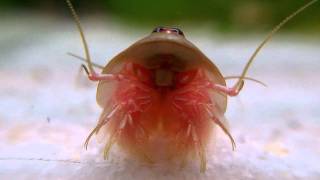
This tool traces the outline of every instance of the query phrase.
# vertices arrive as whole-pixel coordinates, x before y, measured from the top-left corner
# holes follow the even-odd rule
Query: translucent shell
[[[203,69],[207,76],[211,82],[225,86],[226,84],[225,80],[216,66],[193,44],[184,37],[172,34],[162,33],[153,33],[148,36],[138,41],[112,59],[104,68],[102,72],[104,74],[108,73],[112,74],[117,73],[121,70],[124,64],[130,62],[139,64],[151,69],[156,67],[160,60],[157,56],[163,54],[172,56],[173,62],[172,63],[172,67],[175,71],[182,72],[197,68]],[[99,81],[96,98],[97,102],[101,107],[105,107],[106,103],[108,103],[115,89],[114,82]],[[212,93],[212,97],[223,113],[226,111],[227,103],[227,96],[224,94]]]

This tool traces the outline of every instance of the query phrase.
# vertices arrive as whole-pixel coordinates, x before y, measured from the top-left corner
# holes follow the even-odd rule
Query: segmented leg
[[[207,131],[203,129],[203,121],[207,122],[202,114],[205,112],[203,107],[200,104],[208,101],[209,99],[206,95],[204,88],[198,88],[194,86],[193,87],[185,89],[176,93],[173,99],[172,104],[177,111],[180,115],[182,121],[185,121],[187,125],[187,129],[183,129],[178,133],[182,133],[182,135],[176,135],[180,138],[177,143],[181,146],[180,147],[183,154],[184,152],[182,161],[184,164],[186,153],[188,153],[187,146],[190,145],[193,147],[199,158],[200,162],[200,171],[203,172],[206,170],[206,158],[205,149],[202,141],[203,141],[202,137],[205,137],[199,132],[202,130]],[[183,151],[184,148],[187,151]]]
[[[130,142],[134,144],[133,149],[137,154],[141,155],[141,156],[146,162],[153,163],[152,159],[146,154],[144,149],[142,148],[143,146],[148,140],[149,135],[147,131],[143,126],[140,121],[139,116],[135,116],[135,118],[133,118],[133,114],[138,114],[142,113],[150,106],[152,101],[150,96],[140,96],[132,97],[138,94],[137,93],[129,94],[129,96],[133,98],[131,99],[130,99],[125,103],[128,120],[129,126],[130,124],[132,131],[133,129],[133,134],[129,134],[129,138],[134,139]]]
[[[203,104],[203,105],[212,121],[220,127],[223,131],[229,138],[231,142],[232,146],[232,149],[235,150],[236,146],[234,139],[227,128],[224,124],[226,121],[223,114],[220,111],[219,113],[218,107],[213,105],[214,104]]]
[[[210,121],[217,125],[226,133],[230,140],[232,144],[233,149],[235,149],[235,142],[231,135],[223,123],[224,118],[223,111],[218,108],[215,104],[214,99],[211,99],[210,93],[209,89],[214,89],[219,93],[223,93],[229,95],[237,95],[239,91],[234,88],[229,88],[219,85],[212,83],[206,78],[205,74],[199,70],[189,74],[185,72],[186,76],[193,76],[191,77],[185,77],[181,76],[181,82],[185,83],[185,85],[178,89],[173,93],[172,107],[177,111],[182,121],[186,122],[188,125],[181,128],[182,130],[178,131],[177,137],[179,137],[177,142],[181,149],[187,149],[187,145],[191,146],[194,149],[198,156],[200,161],[200,168],[201,172],[204,172],[206,168],[206,161],[205,146],[207,142],[208,135],[211,130],[208,126],[210,125]],[[187,78],[191,79],[188,83],[186,80]],[[184,143],[188,141],[192,143]]]
[[[113,144],[114,144],[121,134],[127,123],[128,117],[126,114],[123,119],[120,122],[118,126],[119,127],[116,127],[115,131],[111,134],[108,141],[105,146],[103,156],[104,154],[104,159],[107,159],[111,148]]]
[[[240,86],[237,86],[230,88],[222,85],[209,82],[207,86],[207,87],[212,88],[212,89],[217,91],[220,92],[224,93],[230,96],[237,96],[243,87],[244,83],[244,81],[242,80],[239,85]]]
[[[137,100],[133,98],[131,98],[126,101],[121,101],[122,111],[123,116],[118,124],[114,129],[113,133],[109,136],[109,139],[105,146],[104,151],[104,158],[107,159],[112,145],[120,139],[123,138],[122,135],[124,133],[131,138],[135,139],[132,141],[135,145],[133,148],[134,152],[135,151],[139,154],[148,162],[152,162],[152,161],[146,154],[143,149],[140,148],[141,144],[145,142],[146,139],[148,139],[148,134],[141,124],[140,123],[138,118],[134,119],[133,120],[132,114],[137,113],[143,113],[144,109],[143,105],[150,103],[149,99],[145,99],[138,104],[137,105]],[[98,123],[98,124],[94,131],[97,133],[101,127],[107,123],[107,121],[103,120]],[[133,131],[133,136],[132,138],[130,133],[132,129]],[[106,118],[106,119],[110,119],[111,113]],[[111,112],[114,112],[118,109],[116,108]],[[131,126],[127,126],[127,124],[129,125]],[[136,98],[140,99],[139,97]],[[137,93],[132,93],[135,94]]]
[[[99,130],[105,125],[109,122],[112,117],[121,110],[121,106],[120,105],[116,105],[112,110],[111,113],[110,111],[109,113],[107,108],[105,108],[100,116],[97,126],[93,129],[86,139],[84,146],[86,150],[88,146],[90,140],[93,135],[94,134],[98,134]]]
[[[114,143],[118,142],[136,152],[144,158],[148,162],[153,162],[144,151],[143,147],[143,143],[146,143],[148,139],[148,133],[142,124],[140,118],[144,113],[153,103],[153,91],[149,86],[151,77],[148,75],[148,71],[143,69],[138,65],[132,63],[128,63],[123,66],[123,69],[117,74],[97,74],[92,71],[90,72],[84,65],[83,67],[86,71],[90,80],[97,80],[101,81],[110,80],[114,80],[118,81],[115,94],[111,95],[112,97],[104,109],[95,128],[90,133],[85,142],[85,147],[87,148],[90,139],[94,134],[98,134],[102,127],[106,126],[109,122],[108,128],[109,138],[104,148],[104,158],[108,158],[109,151]],[[109,107],[114,104],[112,108]]]
[[[104,156],[106,157],[112,145],[116,140],[120,136],[125,124],[129,121],[129,123],[137,128],[137,131],[142,132],[143,130],[143,136],[147,136],[141,124],[134,124],[132,119],[131,114],[137,112],[143,112],[146,106],[150,106],[151,101],[150,96],[146,95],[148,91],[144,86],[140,84],[136,81],[129,81],[125,83],[127,84],[119,85],[118,90],[119,88],[117,97],[113,100],[115,104],[110,113],[108,108],[109,104],[104,109],[100,117],[97,125],[92,131],[87,138],[85,143],[86,150],[90,139],[94,134],[98,134],[99,130],[111,120],[115,116],[119,116],[119,114],[124,113],[125,118],[121,121],[120,125],[110,137],[108,142],[105,147]],[[96,76],[92,79],[107,80],[110,78],[108,77],[114,78],[110,75],[103,74],[100,76]],[[126,76],[122,75],[117,77],[114,76],[115,79]],[[116,121],[120,120],[119,117],[115,117]],[[128,80],[129,78],[127,75],[126,77]],[[86,71],[85,65],[83,66]],[[87,75],[90,77],[90,74]],[[139,102],[139,104],[136,103]]]
[[[88,69],[85,65],[82,64],[82,67],[85,71],[86,72],[89,79],[89,80],[94,81],[106,81],[115,80],[119,81],[124,79],[124,76],[120,74],[99,74],[95,72],[91,72],[91,74]]]

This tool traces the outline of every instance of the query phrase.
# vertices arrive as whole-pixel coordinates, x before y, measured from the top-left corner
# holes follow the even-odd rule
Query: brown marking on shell
[[[161,54],[167,54],[175,56],[179,61],[180,59],[183,64],[177,63],[177,71],[183,71],[197,67],[201,68],[206,69],[207,75],[211,82],[219,84],[226,86],[225,80],[220,72],[217,67],[213,64],[211,60],[204,55],[198,48],[184,37],[179,35],[164,33],[153,33],[148,36],[138,41],[120,53],[112,59],[110,61],[103,69],[102,73],[115,73],[119,72],[125,62],[129,62],[128,61],[136,63],[152,68],[153,63],[151,62],[156,55]],[[96,99],[98,104],[103,108],[107,102],[112,95],[110,89],[113,86],[108,82],[102,82],[100,81],[98,85]],[[214,92],[212,96],[213,101],[219,106],[223,113],[226,111],[227,103],[227,96]]]

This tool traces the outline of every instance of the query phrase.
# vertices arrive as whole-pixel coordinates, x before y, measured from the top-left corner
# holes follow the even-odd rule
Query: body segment
[[[157,70],[151,70],[136,64],[128,62],[124,64],[123,68],[119,73],[124,77],[117,84],[113,95],[104,103],[106,114],[112,114],[115,108],[109,107],[118,107],[116,114],[111,118],[102,113],[100,123],[110,121],[106,132],[112,132],[108,144],[114,141],[118,142],[125,150],[144,158],[149,161],[158,161],[172,159],[184,161],[188,154],[193,153],[197,153],[201,159],[201,166],[205,169],[205,147],[213,130],[213,122],[218,121],[223,118],[224,109],[217,104],[216,97],[224,98],[224,95],[218,94],[214,91],[210,90],[210,81],[203,69],[197,68],[188,71],[180,72],[174,72],[173,81],[171,85],[161,86],[157,85],[156,76]],[[106,155],[109,150],[107,147]],[[113,137],[118,139],[112,139]]]

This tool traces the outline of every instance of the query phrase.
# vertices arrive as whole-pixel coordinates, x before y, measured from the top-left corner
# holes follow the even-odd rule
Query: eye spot
[[[158,27],[156,28],[151,32],[154,33],[170,33],[178,35],[184,36],[184,33],[178,28],[170,28],[162,27]]]
[[[184,36],[184,35],[183,31],[178,28],[172,28],[170,29],[174,31],[178,34]]]
[[[155,33],[164,32],[165,30],[165,28],[163,27],[157,27],[151,32]]]

